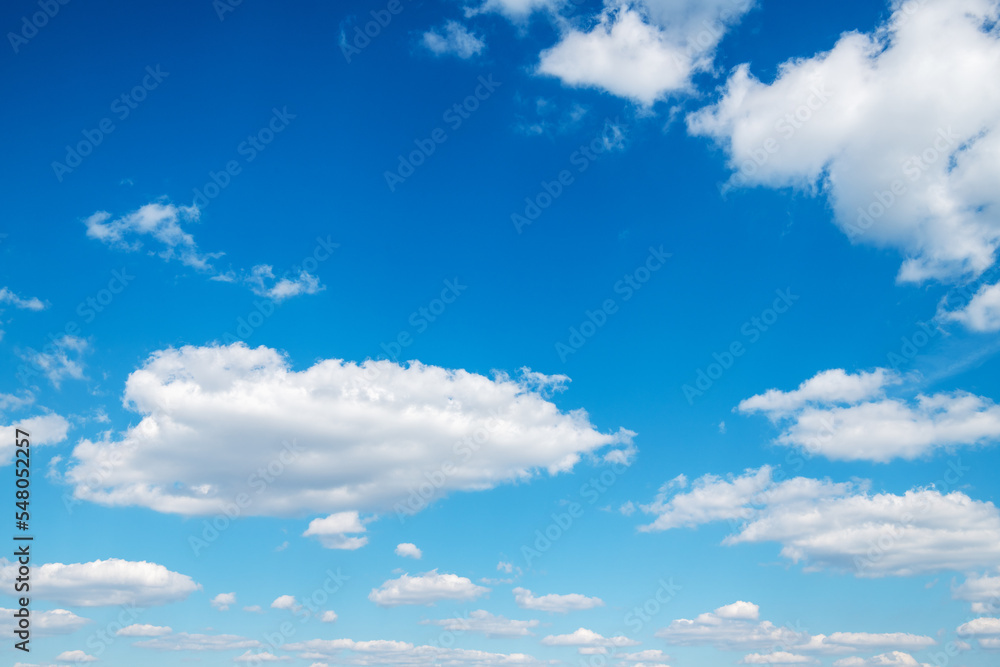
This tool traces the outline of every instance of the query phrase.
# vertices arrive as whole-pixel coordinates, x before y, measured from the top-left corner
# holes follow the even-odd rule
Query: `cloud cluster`
[[[849,375],[839,368],[822,372],[801,384],[797,389],[785,392],[773,389],[742,401],[737,408],[742,413],[762,413],[785,427],[776,442],[835,460],[863,460],[886,462],[896,458],[912,460],[942,449],[986,444],[1000,440],[1000,407],[988,398],[961,391],[916,396],[914,400],[886,397],[885,390],[900,379],[886,368]]]
[[[564,412],[531,389],[503,376],[492,379],[472,373],[413,363],[406,365],[371,360],[358,364],[337,359],[322,360],[303,370],[293,370],[285,357],[273,348],[226,345],[160,350],[126,380],[124,404],[142,415],[141,421],[117,437],[79,441],[65,478],[73,484],[75,497],[111,506],[137,505],[164,512],[194,515],[220,512],[242,494],[249,498],[243,515],[291,515],[313,512],[389,511],[425,485],[433,498],[455,491],[486,490],[505,483],[529,481],[543,472],[553,475],[571,470],[583,456],[618,447],[631,450],[632,433],[623,429],[610,435],[596,430],[583,410]],[[325,519],[311,528],[316,537],[331,533]]]

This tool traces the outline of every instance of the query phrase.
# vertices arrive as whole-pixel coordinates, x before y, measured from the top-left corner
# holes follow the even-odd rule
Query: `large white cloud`
[[[372,590],[368,598],[380,606],[387,607],[402,605],[426,605],[442,600],[471,600],[487,593],[490,589],[473,584],[469,578],[447,573],[438,573],[436,569],[421,575],[415,576],[404,574],[397,578],[384,582],[381,587]]]
[[[174,572],[159,564],[143,561],[129,561],[113,558],[83,563],[48,563],[32,569],[32,591],[37,597],[69,605],[88,607],[132,604],[141,607],[160,605],[184,599],[202,587],[187,576]],[[12,589],[17,570],[17,565],[0,558],[0,580],[6,588]]]
[[[516,604],[523,609],[562,613],[589,609],[605,605],[599,597],[589,597],[579,594],[549,594],[536,597],[531,591],[521,587],[513,588]]]
[[[670,93],[690,90],[692,74],[710,68],[715,48],[725,33],[754,3],[746,0],[646,0],[642,2],[624,2],[620,0],[607,0],[594,25],[566,30],[557,44],[541,53],[537,72],[559,78],[566,85],[578,87],[594,87],[648,106]]]
[[[644,530],[661,530],[729,519],[737,530],[724,539],[724,545],[775,541],[781,545],[781,555],[795,563],[803,563],[807,571],[826,569],[850,572],[860,577],[905,576],[941,571],[969,572],[994,565],[1000,558],[1000,512],[992,503],[977,501],[960,492],[943,493],[934,489],[913,489],[901,495],[869,492],[867,482],[836,483],[800,477],[768,484],[772,471],[765,466],[728,481],[710,475],[697,480],[690,492],[675,491],[671,497],[662,493],[655,503],[643,507],[644,511],[661,515]],[[728,499],[721,509],[714,502],[715,494]],[[698,502],[709,503],[711,511],[699,512]],[[743,494],[733,492],[733,488],[749,488]]]
[[[998,14],[997,0],[892,0],[892,18],[870,34],[845,33],[830,51],[783,63],[774,82],[766,83],[755,78],[746,64],[732,72],[719,102],[688,116],[689,132],[714,138],[727,150],[736,184],[819,188],[828,195],[837,223],[852,239],[899,250],[905,258],[898,276],[900,281],[949,280],[981,272],[992,264],[1000,236],[1000,189],[1000,90],[993,83],[1000,58],[1000,41],[994,23]]]
[[[244,496],[242,515],[290,515],[310,512],[379,511],[415,512],[434,499],[452,491],[486,490],[504,483],[530,480],[544,470],[553,475],[570,470],[584,456],[615,444],[630,452],[632,432],[602,433],[593,428],[584,410],[563,412],[534,389],[500,374],[494,380],[477,374],[420,364],[401,366],[388,361],[369,361],[359,364],[330,358],[298,372],[277,350],[235,344],[227,346],[186,347],[159,351],[127,379],[124,404],[144,417],[117,438],[81,441],[74,450],[75,463],[66,474],[76,497],[108,505],[140,505],[159,511],[192,515],[220,512]]]
[[[1000,440],[1000,407],[988,398],[961,391],[916,396],[914,400],[886,397],[886,387],[899,382],[898,376],[884,369],[851,375],[840,369],[823,372],[804,382],[797,389],[785,392],[774,389],[742,401],[737,408],[744,413],[761,412],[786,427],[776,442],[836,460],[863,460],[887,462],[895,458],[914,459],[940,449],[980,445]]]

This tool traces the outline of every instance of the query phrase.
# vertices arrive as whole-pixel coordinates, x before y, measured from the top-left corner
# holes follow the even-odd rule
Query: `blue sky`
[[[14,496],[14,428],[31,432],[32,652],[14,649],[13,560],[0,561],[5,660],[24,666],[192,664],[714,666],[739,664],[987,666],[1000,650],[1000,512],[997,508],[1000,288],[998,2],[993,0],[809,3],[730,0],[379,2],[86,4],[10,2],[1,10],[5,213],[0,233],[1,478]]]

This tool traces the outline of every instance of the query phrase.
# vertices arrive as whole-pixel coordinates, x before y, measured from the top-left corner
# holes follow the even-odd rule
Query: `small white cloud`
[[[412,543],[399,543],[395,549],[395,553],[400,556],[418,559],[422,558],[422,551]]]
[[[285,610],[295,610],[300,606],[293,595],[281,595],[272,602],[270,606],[271,608]]]
[[[133,637],[156,637],[168,635],[172,633],[172,629],[168,626],[158,626],[147,624],[132,624],[121,629],[116,632],[116,636]]]
[[[55,660],[59,661],[74,662],[80,663],[85,662],[93,662],[97,660],[97,658],[88,654],[81,650],[71,650],[69,651],[65,651],[56,656]]]
[[[225,611],[236,602],[236,597],[235,593],[220,593],[213,598],[210,602],[211,606],[221,611]]]
[[[527,609],[560,613],[566,613],[570,611],[586,610],[604,605],[604,601],[596,597],[589,597],[579,594],[551,594],[535,597],[531,591],[524,588],[519,587],[512,590],[516,604],[523,609]]]
[[[238,663],[251,663],[256,665],[265,662],[289,661],[292,657],[284,656],[279,657],[267,651],[255,652],[248,649],[245,653],[232,659]]]
[[[367,532],[358,512],[350,511],[332,514],[324,518],[312,520],[303,535],[309,537],[317,537],[325,548],[331,549],[354,550],[366,545],[368,541],[368,537],[347,536],[350,534]]]
[[[66,334],[46,345],[40,353],[30,348],[18,354],[29,366],[27,372],[30,376],[41,372],[56,388],[60,387],[62,380],[68,378],[80,380],[84,378],[84,364],[82,360],[83,355],[89,351],[90,346],[87,341],[79,337]]]
[[[581,627],[572,633],[561,635],[551,635],[544,637],[540,642],[545,645],[558,646],[601,647],[625,647],[638,645],[642,642],[623,636],[605,637],[591,630]]]
[[[278,302],[303,294],[315,294],[325,290],[326,286],[320,285],[319,278],[304,270],[300,270],[297,275],[290,277],[286,274],[279,279],[275,276],[272,265],[255,265],[245,280],[250,286],[254,294],[268,298]]]
[[[321,614],[320,619],[322,622],[329,623],[335,622],[338,618],[337,614],[331,610],[326,610]]]
[[[527,636],[531,635],[530,629],[538,626],[539,621],[535,620],[522,621],[509,619],[503,616],[494,615],[484,610],[476,610],[463,617],[426,621],[422,623],[437,625],[454,632],[470,632],[481,633],[488,637],[508,637]]]
[[[398,578],[386,581],[378,588],[371,591],[368,598],[383,608],[401,605],[428,605],[440,600],[471,600],[487,593],[490,589],[476,585],[467,578],[452,574],[439,574],[436,569],[418,576],[402,575]]]
[[[47,307],[46,303],[36,297],[22,298],[8,288],[4,287],[0,289],[0,305],[9,304],[16,308],[37,311],[43,310]]]
[[[258,605],[251,605],[249,606],[243,606],[243,611],[251,613],[263,613],[263,609]]]
[[[471,32],[463,25],[453,20],[448,20],[442,28],[435,28],[424,33],[422,39],[423,45],[434,54],[439,56],[446,55],[454,55],[463,59],[468,59],[482,52],[485,47],[485,42]]]
[[[969,330],[981,333],[990,333],[1000,330],[1000,283],[980,287],[964,308],[955,311],[939,310],[938,316],[947,321],[956,321],[966,326]]]

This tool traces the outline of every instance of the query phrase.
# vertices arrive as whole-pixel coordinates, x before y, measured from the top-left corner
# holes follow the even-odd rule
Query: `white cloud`
[[[864,659],[857,657],[844,658],[834,662],[834,667],[932,667],[928,664],[919,662],[914,658],[910,654],[898,651],[893,651]]]
[[[296,609],[300,606],[293,595],[281,595],[272,602],[270,606],[271,608],[291,611]]]
[[[436,28],[423,33],[422,42],[425,47],[437,56],[448,55],[454,55],[463,59],[468,59],[480,53],[485,47],[485,42],[470,31],[463,25],[453,20],[448,20],[442,28]]]
[[[590,609],[604,605],[604,601],[597,597],[589,597],[579,594],[551,594],[535,597],[531,591],[524,588],[519,587],[513,589],[516,604],[522,609],[526,609],[560,613]]]
[[[1000,235],[996,214],[1000,193],[994,186],[1000,177],[1000,93],[990,86],[1000,52],[996,31],[985,28],[998,18],[995,0],[923,0],[909,3],[893,2],[891,19],[870,34],[845,33],[829,52],[784,62],[772,84],[754,79],[747,64],[734,69],[719,102],[687,117],[690,133],[712,137],[727,150],[731,169],[740,169],[736,184],[819,189],[826,193],[838,224],[852,239],[899,250],[906,258],[897,277],[900,281],[947,280],[981,272],[992,264]]]
[[[880,648],[925,649],[936,644],[932,638],[904,633],[890,633],[836,632],[829,635],[812,635],[789,626],[779,627],[768,621],[759,621],[757,604],[739,602],[699,615],[694,619],[678,619],[654,634],[672,644],[691,646],[710,645],[726,651],[770,649],[770,654],[750,653],[739,662],[745,664],[801,664],[818,662],[813,658],[802,654],[816,653],[825,655]]]
[[[740,664],[764,664],[768,665],[781,664],[806,664],[819,662],[814,658],[795,654],[784,651],[777,651],[767,654],[752,653],[745,656],[740,660]]]
[[[512,21],[523,22],[532,12],[545,10],[554,11],[564,4],[566,0],[485,0],[480,7],[475,9],[467,8],[466,13],[470,15],[483,12],[497,12],[502,14]]]
[[[71,634],[92,621],[79,616],[68,610],[62,609],[44,611],[32,610],[31,615],[31,628],[33,633],[44,637]],[[7,636],[11,636],[17,626],[13,615],[18,610],[0,608],[0,632]]]
[[[181,651],[230,650],[254,648],[259,648],[263,645],[258,641],[240,636],[224,634],[216,635],[179,633],[137,642],[133,646],[163,651]]]
[[[169,570],[164,566],[144,561],[136,562],[113,558],[74,564],[48,563],[35,568],[32,573],[33,581],[32,592],[38,597],[70,605],[87,607],[132,604],[143,607],[160,605],[184,599],[191,593],[202,588],[189,577]],[[8,588],[12,588],[17,569],[15,565],[4,559],[0,559],[0,579]]]
[[[251,613],[263,613],[263,609],[258,605],[251,605],[249,606],[243,606],[243,611]]]
[[[283,645],[282,649],[300,652],[300,656],[309,659],[326,659],[339,664],[366,666],[390,664],[417,667],[421,665],[440,665],[444,667],[508,665],[531,665],[541,663],[527,654],[505,654],[463,649],[447,648],[425,645],[415,645],[407,642],[388,640],[357,641],[345,639],[316,639]]]
[[[838,483],[801,477],[770,484],[770,469],[765,467],[728,482],[708,475],[694,482],[691,493],[677,493],[671,498],[662,497],[646,511],[661,512],[669,519],[642,527],[647,530],[663,530],[679,526],[729,519],[738,529],[724,540],[725,545],[773,541],[782,544],[781,555],[796,563],[803,562],[807,571],[827,569],[851,572],[860,577],[905,576],[947,570],[964,572],[992,565],[1000,558],[1000,513],[992,503],[973,500],[959,491],[944,494],[932,489],[916,489],[897,496],[889,493],[870,494],[865,482]],[[713,504],[711,513],[699,511],[698,502],[712,503],[715,489],[720,496],[730,497],[720,510]],[[683,508],[683,517],[701,517],[681,523],[677,518],[678,508]],[[756,493],[733,493],[732,488],[760,490]]]
[[[174,631],[168,626],[158,626],[147,624],[132,624],[121,629],[116,632],[116,636],[135,637],[158,637],[168,635]]]
[[[98,441],[81,440],[73,452],[75,461],[66,474],[77,498],[114,506],[139,505],[160,511],[192,515],[222,512],[227,502],[245,492],[254,500],[243,510],[244,515],[288,515],[305,512],[378,511],[414,512],[450,491],[486,490],[507,482],[525,482],[545,471],[552,475],[571,470],[580,459],[610,445],[631,449],[632,432],[599,433],[582,410],[566,412],[510,379],[498,379],[411,362],[408,366],[369,360],[360,365],[335,359],[323,360],[302,371],[291,370],[289,361],[273,348],[234,346],[185,347],[157,352],[127,379],[124,402],[143,418],[116,439],[109,435]],[[426,474],[441,482],[414,503],[411,494],[429,483]],[[266,482],[255,472],[264,465],[281,471]],[[88,484],[89,476],[97,474],[101,484]],[[201,454],[209,448],[216,454],[208,460]]]
[[[395,549],[396,555],[417,559],[422,558],[422,551],[412,543],[399,543]]]
[[[66,334],[46,345],[41,352],[29,348],[26,352],[19,352],[19,356],[30,366],[25,371],[27,375],[43,374],[56,388],[60,387],[62,380],[68,378],[80,380],[84,378],[84,364],[82,360],[83,355],[90,350],[90,345],[85,339]]]
[[[9,304],[16,308],[37,311],[44,310],[48,305],[36,297],[22,298],[8,288],[4,287],[0,289],[0,305]]]
[[[969,576],[961,585],[952,588],[952,594],[954,598],[970,602],[973,613],[994,614],[1000,609],[1000,576],[992,576],[985,574]]]
[[[210,602],[211,606],[221,611],[227,611],[231,605],[236,604],[236,597],[235,593],[220,593],[213,598]]]
[[[967,622],[959,626],[955,631],[961,636],[1000,635],[1000,618],[990,617],[980,617]]]
[[[591,630],[581,627],[572,633],[561,635],[551,635],[544,637],[540,642],[545,645],[558,646],[605,647],[622,647],[639,645],[641,642],[629,638],[625,636],[605,637]]]
[[[670,656],[664,653],[659,649],[649,649],[631,653],[619,653],[615,655],[621,661],[633,663],[658,664],[663,664],[670,660]],[[639,665],[634,666],[639,667]]]
[[[7,426],[0,426],[0,466],[8,465],[12,461],[16,447],[16,433],[18,429],[30,434],[29,442],[31,446],[38,446],[56,444],[65,441],[70,425],[66,419],[56,413],[49,413],[28,418],[17,421]]]
[[[277,280],[272,266],[263,264],[254,266],[245,280],[250,286],[254,294],[268,298],[280,303],[286,299],[303,294],[315,294],[325,290],[326,286],[320,285],[319,278],[304,270],[300,270],[297,276],[292,277],[284,276]]]
[[[283,656],[279,657],[271,653],[264,651],[258,652],[254,652],[248,649],[246,652],[234,658],[233,661],[238,663],[243,662],[258,664],[265,662],[288,661],[292,659],[287,656]]]
[[[320,617],[321,622],[330,623],[335,622],[338,617],[336,613],[331,610],[327,610],[322,613]]]
[[[1000,330],[1000,282],[992,285],[987,284],[980,287],[964,308],[954,311],[939,310],[938,316],[947,321],[956,321],[961,323],[971,330],[979,333],[995,332]]]
[[[367,530],[357,512],[348,511],[332,514],[324,518],[312,520],[303,535],[309,537],[317,537],[325,548],[347,550],[355,550],[367,544],[368,537],[347,536],[352,533],[362,533]]]
[[[391,607],[401,605],[428,605],[440,600],[472,600],[488,592],[488,588],[476,585],[467,578],[452,574],[439,574],[436,569],[415,577],[404,573],[399,578],[385,581],[380,588],[372,589],[368,599],[383,607]]]
[[[745,514],[744,508],[753,498],[772,485],[770,466],[764,466],[755,472],[724,480],[714,475],[706,475],[696,480],[692,489],[684,494],[675,491],[687,487],[687,479],[682,474],[661,487],[653,503],[639,506],[644,512],[658,515],[654,523],[638,528],[644,532],[666,530],[679,527],[692,527],[708,522],[739,518]]]
[[[81,650],[68,650],[70,651],[65,651],[56,656],[55,660],[60,661],[75,662],[79,663],[86,662],[93,662],[97,660],[97,658],[88,654]]]
[[[724,34],[754,3],[741,0],[652,0],[629,4],[615,0],[608,0],[594,25],[583,30],[572,28],[566,30],[557,44],[541,53],[537,72],[559,78],[565,85],[577,87],[594,87],[637,102],[647,107],[671,93],[689,91],[691,75],[710,68],[715,48]]]
[[[895,458],[914,459],[941,449],[980,445],[1000,440],[1000,407],[987,398],[960,391],[917,396],[911,401],[884,397],[886,386],[899,382],[897,376],[883,369],[851,376],[837,369],[820,373],[793,391],[785,392],[774,389],[742,401],[737,408],[743,413],[763,412],[773,421],[781,423],[786,428],[776,441],[780,444],[802,448],[810,454],[819,454],[834,460],[864,460],[887,462]]]
[[[87,236],[122,250],[136,251],[143,247],[143,238],[153,239],[160,249],[155,253],[164,260],[178,259],[185,265],[204,271],[212,270],[211,260],[220,257],[222,253],[200,253],[191,234],[184,230],[182,225],[197,222],[201,213],[195,205],[185,207],[163,202],[153,202],[112,221],[112,215],[105,211],[96,212],[84,221],[87,229]]]
[[[474,610],[464,617],[460,617],[426,621],[422,623],[437,625],[449,631],[481,633],[488,637],[506,637],[527,636],[531,635],[530,629],[538,626],[539,621],[535,620],[522,621],[509,619],[500,615],[494,615],[485,610]]]

